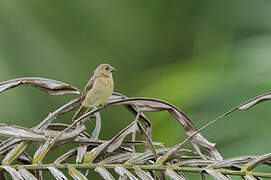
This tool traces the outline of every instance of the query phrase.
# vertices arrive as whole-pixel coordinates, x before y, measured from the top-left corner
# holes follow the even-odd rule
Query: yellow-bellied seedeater
[[[88,82],[81,96],[81,105],[80,107],[74,116],[73,120],[79,119],[78,118],[87,112],[89,108],[97,107],[99,106],[103,107],[103,106],[111,95],[113,91],[114,85],[112,74],[116,69],[110,65],[108,64],[100,64],[96,69],[93,76],[92,77]]]

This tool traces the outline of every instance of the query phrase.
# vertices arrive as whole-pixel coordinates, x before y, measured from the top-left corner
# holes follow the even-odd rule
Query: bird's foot
[[[102,104],[101,104],[97,107],[101,110],[105,109],[104,108],[104,105]]]

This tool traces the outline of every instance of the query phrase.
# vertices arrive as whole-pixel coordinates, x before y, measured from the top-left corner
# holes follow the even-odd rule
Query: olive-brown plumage
[[[89,108],[97,107],[101,105],[104,105],[113,92],[114,84],[112,74],[116,69],[111,66],[112,65],[106,64],[100,64],[96,69],[93,76],[92,77],[87,84],[81,96],[81,105],[79,109],[76,113],[73,118],[74,120],[77,119],[88,111]]]

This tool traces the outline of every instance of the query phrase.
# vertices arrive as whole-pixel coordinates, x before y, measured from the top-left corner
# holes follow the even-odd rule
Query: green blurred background
[[[34,0],[1,0],[0,5],[0,81],[21,77],[30,76],[44,77],[62,81],[83,89],[96,66],[105,62],[111,64],[119,70],[114,74],[115,84],[115,91],[122,93],[130,97],[152,97],[162,99],[174,104],[183,110],[194,122],[199,127],[233,107],[257,95],[270,91],[271,87],[270,79],[271,71],[271,1],[265,0],[252,1],[254,0],[240,1],[233,0],[223,1],[208,0],[202,1],[179,0],[173,1],[152,0],[146,1],[141,0],[133,1],[121,0],[117,1],[55,0],[40,1]],[[267,102],[259,105],[246,112],[237,112],[225,118],[203,132],[207,139],[216,143],[219,150],[225,158],[242,155],[256,155],[270,152],[271,144],[267,143],[270,139],[270,113],[271,103]],[[0,103],[1,123],[14,124],[29,127],[36,125],[52,111],[77,96],[73,95],[57,96],[51,96],[34,88],[26,87],[20,87],[0,94]],[[170,145],[178,143],[185,138],[182,127],[165,112],[148,114],[153,124],[153,140],[162,141]],[[134,119],[122,108],[115,107],[109,109],[105,109],[102,113],[103,124],[100,138],[107,140],[129,124]],[[73,112],[55,121],[70,123]],[[94,123],[88,125],[91,130]],[[198,179],[198,175],[190,178]]]

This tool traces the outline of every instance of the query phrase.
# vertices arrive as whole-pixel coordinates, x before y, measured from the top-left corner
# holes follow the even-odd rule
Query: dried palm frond
[[[167,176],[172,179],[182,180],[187,179],[183,172],[195,172],[201,174],[202,179],[205,179],[205,173],[217,179],[227,180],[232,175],[239,176],[245,179],[259,179],[262,177],[271,178],[271,173],[256,172],[252,171],[255,167],[261,166],[263,164],[271,166],[271,153],[258,156],[249,156],[235,157],[223,160],[222,156],[215,147],[215,144],[208,141],[200,132],[208,127],[218,120],[238,110],[246,110],[257,104],[271,99],[271,93],[264,94],[250,100],[234,108],[206,124],[202,128],[197,129],[192,121],[185,113],[175,106],[164,101],[151,98],[130,98],[118,93],[113,93],[104,107],[109,109],[113,106],[122,106],[128,109],[135,117],[124,129],[115,135],[112,135],[112,139],[106,140],[99,139],[102,122],[99,113],[102,109],[93,109],[74,121],[70,124],[54,123],[54,119],[66,113],[76,109],[80,106],[80,98],[71,101],[51,113],[38,125],[30,129],[23,127],[0,124],[0,136],[10,137],[8,139],[0,143],[0,153],[4,156],[0,169],[5,170],[0,173],[0,179],[7,179],[5,173],[9,173],[13,179],[42,179],[42,171],[49,170],[55,179],[70,179],[62,170],[68,170],[68,174],[74,179],[88,179],[84,170],[89,170],[96,171],[102,178],[111,180],[118,176],[121,179],[144,179],[148,180],[163,179]],[[172,117],[172,119],[177,121],[184,130],[188,138],[172,147],[167,147],[161,142],[155,142],[152,138],[152,126],[151,122],[144,114],[144,112],[158,112],[161,111],[167,111]],[[78,89],[68,84],[53,80],[41,78],[20,78],[0,83],[0,93],[9,89],[14,88],[20,85],[24,85],[36,87],[53,95],[67,94],[71,93],[80,94]],[[65,152],[51,164],[42,164],[45,157],[50,156],[51,152],[69,143],[75,144],[78,146]],[[96,126],[92,133],[86,132],[86,128],[84,124],[89,119],[96,119]],[[31,142],[39,142],[40,144],[33,155],[25,153]],[[77,156],[75,162],[66,164],[73,156]],[[193,145],[191,150],[184,149],[189,142]],[[146,147],[143,152],[137,150],[139,146]],[[146,140],[142,141],[137,140],[140,135]],[[207,153],[202,153],[201,148],[205,148]],[[131,139],[127,140],[128,134],[132,134]],[[81,122],[79,126],[76,126],[77,122]],[[20,161],[22,164],[15,164]]]

